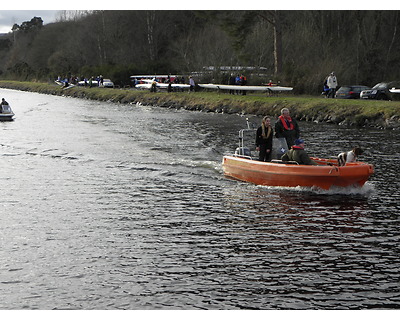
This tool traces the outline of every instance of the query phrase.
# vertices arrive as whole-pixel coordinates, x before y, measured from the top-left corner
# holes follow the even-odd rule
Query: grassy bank
[[[263,94],[231,95],[224,93],[202,91],[193,93],[183,92],[168,93],[163,91],[155,93],[130,89],[118,89],[96,88],[74,87],[63,91],[58,85],[50,83],[42,83],[7,81],[0,80],[0,87],[24,91],[38,92],[43,94],[60,95],[95,100],[134,104],[139,103],[171,108],[180,108],[210,112],[217,112],[262,115],[278,116],[283,107],[289,107],[292,115],[298,119],[308,121],[329,122],[342,125],[363,126],[392,129],[400,129],[400,101],[375,101],[336,99],[327,99],[320,97],[285,95],[270,96]]]

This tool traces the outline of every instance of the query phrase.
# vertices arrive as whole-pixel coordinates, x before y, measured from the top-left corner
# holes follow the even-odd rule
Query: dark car
[[[396,94],[391,93],[389,90],[393,88],[398,88],[400,85],[400,81],[394,81],[390,82],[382,82],[377,84],[373,87],[370,89],[362,91],[359,98],[366,99],[387,100],[399,100],[400,97],[396,96]]]
[[[343,87],[342,85],[336,93],[336,98],[349,99],[359,99],[361,91],[370,89],[369,87],[361,85],[344,85]]]

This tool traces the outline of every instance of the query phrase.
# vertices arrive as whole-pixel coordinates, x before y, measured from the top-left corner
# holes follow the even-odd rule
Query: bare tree
[[[283,60],[282,62],[283,57],[282,40],[282,23],[281,12],[277,10],[272,11],[262,11],[257,13],[259,17],[260,17],[269,23],[273,26],[274,34],[274,75],[277,76],[281,74],[282,72]]]

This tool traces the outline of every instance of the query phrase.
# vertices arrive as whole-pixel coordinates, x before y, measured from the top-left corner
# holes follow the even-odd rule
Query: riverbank
[[[147,90],[99,88],[74,87],[64,90],[56,84],[47,83],[24,82],[0,80],[0,88],[4,88],[25,91],[103,101],[132,104],[133,105],[138,103],[171,108],[181,108],[206,112],[236,113],[241,114],[278,116],[282,107],[288,107],[291,111],[291,115],[299,120],[331,123],[340,125],[366,127],[386,129],[400,129],[400,101],[375,101],[339,99],[327,99],[319,97],[284,95],[269,96],[265,94],[230,95],[225,93],[211,92],[204,91],[191,93],[185,92],[178,92],[168,93],[163,91],[152,93]]]

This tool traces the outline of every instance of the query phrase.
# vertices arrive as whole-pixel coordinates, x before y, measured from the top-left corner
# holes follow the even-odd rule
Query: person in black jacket
[[[0,113],[3,113],[3,104],[4,106],[9,105],[7,101],[3,98],[2,99],[0,106]]]
[[[273,129],[271,125],[271,119],[267,116],[266,116],[262,119],[262,123],[261,126],[257,129],[256,136],[256,150],[259,151],[259,161],[271,161],[271,156],[273,136]]]
[[[285,108],[284,107],[281,111],[281,116],[279,116],[275,124],[275,134],[276,138],[285,138],[288,148],[290,149],[293,144],[294,146],[294,141],[300,137],[300,130],[298,125],[295,119],[291,118],[290,115],[289,109]]]

